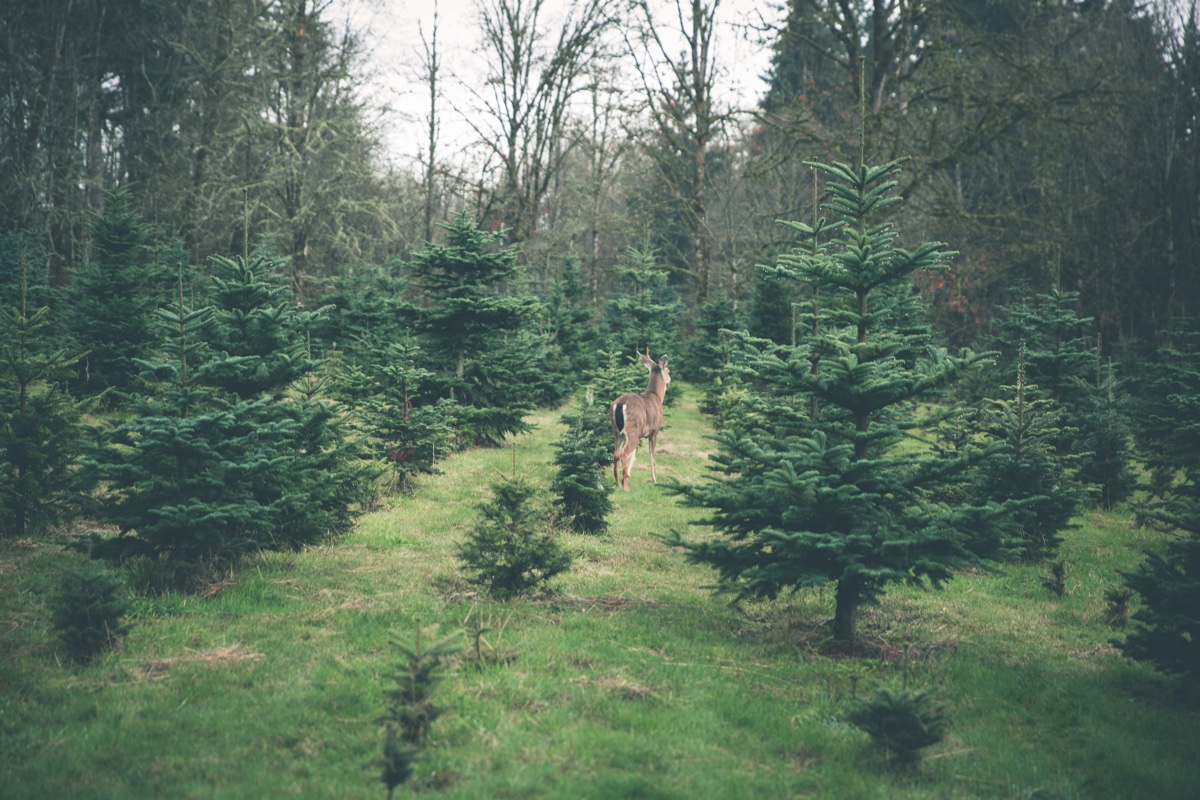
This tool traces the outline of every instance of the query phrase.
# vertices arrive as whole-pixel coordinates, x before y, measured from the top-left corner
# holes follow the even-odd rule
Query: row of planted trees
[[[119,191],[109,196],[106,214],[92,219],[95,259],[67,290],[54,290],[27,267],[32,254],[16,240],[8,241],[4,326],[0,494],[4,532],[25,537],[83,516],[106,526],[87,544],[95,556],[149,565],[163,585],[187,584],[199,568],[224,565],[257,548],[299,547],[346,529],[381,487],[407,488],[450,452],[472,445],[493,446],[527,429],[526,415],[538,405],[556,405],[575,389],[585,371],[620,371],[614,354],[673,340],[672,295],[651,258],[634,252],[628,257],[630,292],[612,300],[613,330],[593,322],[572,264],[565,267],[566,278],[537,295],[522,274],[515,250],[462,215],[445,224],[446,244],[431,245],[401,265],[347,277],[321,307],[298,306],[279,259],[214,257],[201,267],[162,263],[174,252],[159,245]],[[664,315],[642,315],[638,309],[666,309]]]

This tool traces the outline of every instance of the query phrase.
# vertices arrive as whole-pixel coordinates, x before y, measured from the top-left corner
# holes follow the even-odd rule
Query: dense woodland
[[[1143,523],[1163,528],[1164,546],[1126,576],[1145,606],[1127,651],[1171,671],[1197,674],[1200,505],[1197,436],[1200,354],[1194,321],[1200,290],[1200,23],[1194,6],[1052,0],[790,0],[778,25],[751,19],[738,32],[716,25],[718,1],[480,0],[473,34],[492,69],[467,120],[478,141],[453,153],[441,141],[448,73],[434,28],[416,58],[428,91],[421,151],[412,165],[390,161],[381,147],[389,115],[370,103],[361,33],[341,23],[325,0],[56,1],[6,4],[0,58],[0,306],[4,533],[29,537],[74,520],[88,520],[78,548],[128,571],[141,591],[193,590],[248,552],[302,547],[348,529],[381,490],[405,491],[455,449],[502,444],[536,408],[585,401],[578,435],[606,431],[605,401],[646,381],[633,353],[670,354],[675,377],[701,389],[721,446],[709,482],[673,487],[728,539],[671,542],[718,572],[722,589],[755,598],[826,584],[836,585],[835,639],[854,640],[857,610],[896,580],[939,585],[956,572],[1005,560],[1054,560],[1059,536],[1081,508],[1135,502]],[[774,54],[762,99],[742,107],[724,103],[721,36],[747,35]],[[604,449],[583,464],[598,474]]]

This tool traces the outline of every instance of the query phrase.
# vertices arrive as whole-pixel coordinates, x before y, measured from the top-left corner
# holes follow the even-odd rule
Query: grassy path
[[[1080,798],[1194,798],[1200,796],[1200,716],[1171,682],[1119,657],[1110,644],[1103,595],[1153,538],[1118,515],[1087,517],[1066,543],[1069,595],[1059,600],[1042,589],[1037,566],[959,578],[943,593],[896,589],[862,619],[863,631],[879,644],[870,658],[842,659],[820,655],[831,599],[822,591],[736,609],[704,589],[713,576],[664,546],[654,535],[688,527],[694,515],[650,481],[644,446],[627,495],[618,493],[609,536],[565,536],[577,560],[552,597],[499,603],[480,598],[458,573],[453,554],[491,480],[516,470],[548,486],[558,413],[545,411],[514,449],[473,451],[451,459],[410,498],[397,498],[336,543],[299,553],[262,555],[209,597],[144,599],[125,649],[84,670],[61,667],[50,644],[45,599],[66,556],[55,542],[0,542],[0,798],[381,798],[384,790],[367,764],[377,752],[383,691],[395,656],[388,637],[419,622],[452,629],[477,618],[487,622],[486,644],[507,660],[481,668],[464,663],[444,681],[439,699],[451,711],[436,723],[427,760],[403,793],[431,798]],[[859,731],[840,721],[857,695],[906,672],[918,685],[933,685],[948,707],[953,730],[916,775],[893,774]],[[710,446],[692,394],[684,387],[660,440],[659,479],[699,480]]]

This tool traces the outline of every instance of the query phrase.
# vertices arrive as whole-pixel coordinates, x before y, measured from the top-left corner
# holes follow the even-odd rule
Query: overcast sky
[[[420,80],[421,29],[429,39],[434,27],[434,0],[341,0],[349,10],[351,22],[359,31],[365,32],[372,55],[370,63],[374,76],[370,89],[372,95],[394,109],[384,122],[389,153],[400,161],[415,158],[424,136],[421,125],[428,109],[428,90]],[[765,88],[761,78],[768,68],[770,53],[766,47],[749,42],[736,26],[762,15],[773,21],[780,15],[773,0],[722,0],[717,12],[719,21],[717,62],[726,72],[718,91],[731,103],[750,105]],[[459,80],[478,82],[487,67],[479,55],[480,41],[475,0],[438,0],[438,50],[445,69]],[[442,80],[447,96],[441,112],[443,119],[443,149],[465,146],[472,137],[463,125],[455,125],[452,105],[461,107],[469,105],[460,88],[455,94],[454,80],[445,75]],[[553,30],[560,11],[568,7],[568,0],[546,0],[546,26]],[[664,20],[675,19],[673,15],[663,15]]]

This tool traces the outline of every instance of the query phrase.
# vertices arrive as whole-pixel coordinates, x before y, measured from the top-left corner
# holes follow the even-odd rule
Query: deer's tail
[[[626,447],[628,442],[628,435],[625,430],[624,403],[614,403],[612,410],[612,414],[614,430],[616,436],[615,457],[619,457]]]

